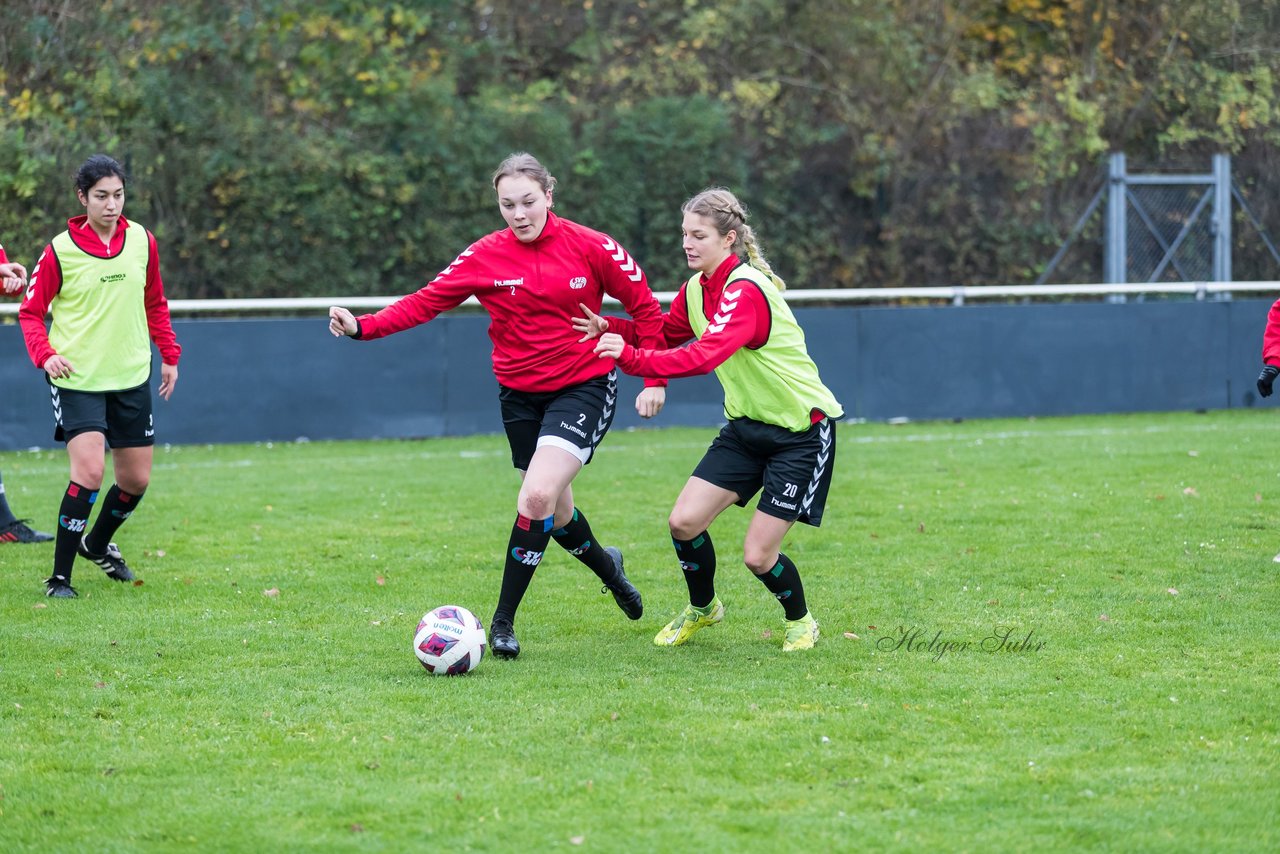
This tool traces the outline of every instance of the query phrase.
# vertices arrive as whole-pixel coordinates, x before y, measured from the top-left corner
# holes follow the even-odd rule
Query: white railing
[[[788,303],[795,305],[818,303],[851,304],[907,301],[947,301],[954,305],[963,305],[968,301],[999,299],[1033,299],[1081,296],[1100,297],[1154,294],[1191,295],[1198,300],[1235,293],[1280,293],[1280,280],[1243,282],[1133,283],[1125,284],[1065,284],[834,289],[788,290],[784,295]],[[340,305],[355,310],[375,311],[395,301],[399,296],[352,296],[347,297],[263,298],[196,300],[169,300],[170,312],[176,315],[326,312],[329,306]],[[0,317],[17,315],[18,303],[0,301]],[[655,296],[662,305],[669,305],[675,292],[656,292]],[[463,305],[478,308],[478,302],[470,297]],[[617,306],[617,300],[606,298],[605,305]]]

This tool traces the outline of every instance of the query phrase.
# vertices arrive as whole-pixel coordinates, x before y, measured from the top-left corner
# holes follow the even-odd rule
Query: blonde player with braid
[[[742,546],[746,566],[780,602],[785,612],[784,652],[813,648],[820,629],[808,606],[798,567],[779,547],[795,521],[819,526],[834,468],[835,420],[843,415],[842,407],[822,382],[806,347],[803,334],[781,293],[786,284],[769,266],[738,199],[727,189],[713,187],[698,194],[683,205],[683,249],[693,274],[680,290],[663,322],[667,349],[655,350],[635,347],[634,325],[625,319],[599,317],[583,307],[586,317],[573,320],[585,340],[600,336],[594,352],[615,361],[624,372],[638,376],[675,378],[715,372],[724,389],[726,423],[684,486],[669,517],[670,531],[691,601],[653,640],[659,646],[683,645],[696,631],[722,621],[725,609],[714,588],[716,555],[709,532],[710,524],[733,503],[743,507],[757,492],[761,493]]]

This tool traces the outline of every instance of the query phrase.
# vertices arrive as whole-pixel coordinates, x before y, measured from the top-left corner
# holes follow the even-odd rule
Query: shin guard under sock
[[[505,558],[504,571],[498,604],[495,610],[494,620],[504,619],[513,623],[516,611],[532,579],[534,572],[541,561],[551,536],[552,518],[533,520],[518,514],[511,533]]]
[[[710,604],[715,597],[714,580],[716,565],[716,556],[713,543],[708,531],[704,531],[690,540],[684,541],[671,538],[689,590],[690,603],[696,607],[703,608]]]
[[[786,620],[799,620],[808,612],[801,578],[795,565],[785,554],[779,553],[778,561],[773,569],[757,577],[764,585],[783,605]]]
[[[52,577],[60,577],[65,579],[64,583],[69,583],[77,552],[77,547],[86,530],[88,518],[92,511],[92,507],[98,497],[98,492],[71,481],[68,485],[60,506],[57,531],[56,531]]]

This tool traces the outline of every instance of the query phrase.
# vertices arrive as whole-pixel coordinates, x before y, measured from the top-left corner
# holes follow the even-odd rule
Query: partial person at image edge
[[[1280,373],[1280,300],[1276,300],[1270,308],[1263,336],[1262,359],[1264,365],[1257,379],[1257,388],[1262,397],[1268,397],[1272,394],[1274,382]],[[1280,552],[1274,556],[1273,561],[1280,564]]]
[[[0,543],[38,543],[52,541],[54,536],[30,528],[25,519],[18,519],[12,511],[8,503],[2,476],[0,474]],[[0,244],[0,291],[6,296],[14,296],[22,293],[26,286],[26,269],[19,263],[9,261],[3,246]]]

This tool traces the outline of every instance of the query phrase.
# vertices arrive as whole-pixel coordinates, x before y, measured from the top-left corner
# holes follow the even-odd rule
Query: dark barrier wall
[[[1261,337],[1271,300],[1050,304],[912,308],[860,307],[796,310],[821,373],[852,419],[938,419],[1233,408],[1273,404],[1259,399],[1253,384],[1259,369]],[[177,444],[439,436],[501,431],[496,384],[490,368],[487,316],[456,314],[377,342],[332,339],[323,316],[306,319],[179,320],[174,323],[184,351],[176,393],[169,402],[155,402],[158,440]],[[47,387],[27,358],[17,325],[0,325],[0,450],[55,446]],[[714,425],[722,422],[721,391],[713,376],[672,381],[665,410],[651,425]],[[624,376],[615,428],[642,424],[631,405],[641,381]]]

